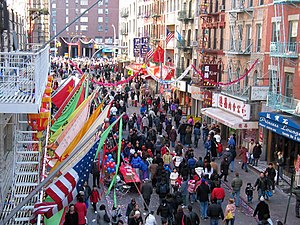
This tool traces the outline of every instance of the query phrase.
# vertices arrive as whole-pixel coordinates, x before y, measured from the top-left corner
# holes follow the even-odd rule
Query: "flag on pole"
[[[166,46],[169,42],[170,41],[174,38],[174,33],[169,31],[169,29],[166,29]]]
[[[61,108],[60,107],[65,100],[72,91],[74,87],[75,83],[74,79],[70,79],[66,85],[58,92],[54,95],[52,97],[52,102],[57,108]]]
[[[156,50],[153,55],[153,60],[154,62],[163,63],[164,61],[164,49],[159,46],[158,46]]]
[[[176,30],[176,37],[177,35],[176,39],[181,43],[183,42],[183,39],[180,33]]]
[[[38,203],[34,205],[33,215],[36,216],[39,214],[44,214],[46,218],[49,218],[70,204],[76,197],[78,193],[82,190],[84,182],[88,180],[91,170],[97,148],[98,149],[99,139],[92,147],[76,164],[65,173],[59,177],[56,181],[48,186],[45,191],[47,195],[52,198],[54,202],[46,202]]]
[[[153,57],[154,53],[153,49],[151,49],[148,45],[148,50],[146,56],[146,60],[145,61],[147,62]]]

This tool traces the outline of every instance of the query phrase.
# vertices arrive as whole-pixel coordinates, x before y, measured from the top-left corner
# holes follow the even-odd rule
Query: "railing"
[[[250,54],[252,51],[252,43],[246,43],[245,45],[245,41],[241,40],[228,40],[227,43],[226,51],[233,54]],[[246,46],[246,47],[243,46],[247,45]]]
[[[129,16],[129,12],[127,11],[121,11],[120,15],[121,15],[122,18],[127,18]]]
[[[191,44],[192,46],[192,42],[188,42],[185,40],[180,40],[182,41],[177,41],[176,46],[177,48],[182,49],[191,49],[192,48]]]
[[[250,98],[250,86],[246,87],[239,83],[234,84],[229,86],[226,86],[222,87],[222,92],[226,93],[230,95],[239,97],[244,99],[247,100]]]
[[[276,4],[287,4],[296,3],[300,3],[300,0],[273,0],[273,3]]]
[[[192,20],[194,19],[194,15],[193,11],[181,10],[183,11],[179,11],[178,14],[178,20]]]
[[[297,107],[297,106],[300,102],[300,100],[280,94],[269,92],[268,95],[267,102],[267,106],[268,106],[276,110],[281,110],[289,113],[296,114],[295,111]],[[297,114],[299,114],[298,112]]]
[[[121,34],[123,35],[127,35],[128,33],[129,32],[125,29],[121,29]]]
[[[37,113],[40,107],[41,101],[47,82],[47,78],[50,66],[49,59],[49,45],[43,49],[37,52],[0,52],[0,112],[5,113]]]
[[[299,44],[294,42],[290,43],[278,42],[271,42],[270,45],[270,56],[277,57],[295,58],[298,58],[299,50]]]

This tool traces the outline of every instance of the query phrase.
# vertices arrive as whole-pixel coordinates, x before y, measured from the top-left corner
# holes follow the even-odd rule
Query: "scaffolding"
[[[286,87],[284,94],[282,89],[283,85],[282,77],[284,76],[284,66],[288,64],[289,65],[295,66],[298,64],[299,48],[299,44],[289,35],[287,35],[286,28],[291,29],[285,22],[285,13],[288,12],[288,7],[295,7],[299,8],[300,0],[274,0],[274,18],[284,18],[280,21],[274,21],[273,31],[275,28],[275,32],[274,39],[270,44],[270,65],[271,63],[270,80],[269,84],[270,86],[270,91],[268,95],[267,106],[275,110],[279,110],[297,115],[295,111],[300,102],[300,101],[293,97],[293,93],[288,93],[292,96],[287,96]],[[291,33],[291,30],[287,31]]]

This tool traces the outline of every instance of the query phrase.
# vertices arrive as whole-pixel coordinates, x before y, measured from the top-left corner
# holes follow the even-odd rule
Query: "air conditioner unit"
[[[225,5],[220,5],[219,8],[220,11],[225,11]]]

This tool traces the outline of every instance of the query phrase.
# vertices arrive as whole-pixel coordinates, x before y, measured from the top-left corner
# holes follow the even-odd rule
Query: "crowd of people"
[[[139,177],[142,183],[140,193],[142,197],[144,210],[141,210],[135,199],[128,204],[126,212],[127,221],[121,220],[120,208],[114,208],[109,217],[104,204],[98,210],[96,206],[101,198],[99,192],[99,179],[101,171],[96,162],[91,172],[93,176],[93,189],[86,182],[83,189],[79,194],[75,205],[70,205],[69,210],[65,217],[65,225],[86,224],[86,218],[88,203],[92,203],[93,210],[97,216],[97,224],[106,224],[151,225],[157,224],[155,214],[161,217],[161,224],[178,225],[186,224],[197,225],[202,220],[210,220],[211,225],[219,224],[222,220],[227,224],[234,225],[236,220],[235,213],[241,203],[240,192],[245,191],[248,203],[252,202],[255,188],[257,188],[259,202],[254,212],[253,216],[257,217],[259,224],[272,224],[270,211],[266,202],[274,193],[276,172],[271,162],[266,171],[262,172],[254,184],[249,183],[245,185],[238,172],[235,171],[235,159],[238,153],[242,160],[242,167],[247,173],[249,164],[256,166],[262,153],[260,144],[252,139],[249,148],[236,146],[236,138],[234,133],[226,140],[221,138],[221,131],[218,125],[197,121],[192,117],[185,118],[179,104],[179,99],[171,99],[167,101],[163,98],[158,97],[154,98],[149,92],[146,82],[138,76],[129,83],[114,89],[102,88],[101,92],[103,96],[108,96],[108,101],[112,101],[110,112],[109,124],[121,115],[123,120],[123,131],[127,132],[128,136],[122,140],[122,161],[131,165],[135,172]],[[124,76],[116,70],[116,66],[99,66],[92,79],[104,81],[121,80]],[[154,193],[158,194],[159,200],[158,206],[155,210],[149,206]],[[118,136],[117,126],[113,134],[105,143],[112,148],[117,141],[110,141]],[[194,150],[194,149],[203,144],[206,154],[196,157]],[[225,202],[226,197],[223,183],[232,188],[231,195],[227,196],[228,202]],[[128,107],[137,107],[139,113],[128,114]],[[226,184],[229,172],[236,174],[230,184]],[[200,213],[194,212],[195,204],[199,204]],[[91,81],[90,91],[94,91],[95,85]],[[116,160],[116,152],[112,155]],[[143,211],[146,215],[143,221]],[[220,164],[215,161],[221,160]],[[116,76],[112,77],[113,72]]]

